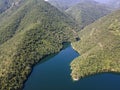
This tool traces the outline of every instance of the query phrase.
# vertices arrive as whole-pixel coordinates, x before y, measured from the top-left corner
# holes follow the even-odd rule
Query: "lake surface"
[[[39,63],[36,66],[35,65],[31,74],[26,82],[23,90],[120,90],[120,75],[114,74],[110,74],[108,73],[96,75],[92,76],[82,79],[81,80],[77,82],[73,82],[70,76],[70,66],[69,66],[71,61],[79,55],[76,51],[73,50],[71,46],[69,46],[63,50],[59,53],[55,55],[50,56],[44,59]]]

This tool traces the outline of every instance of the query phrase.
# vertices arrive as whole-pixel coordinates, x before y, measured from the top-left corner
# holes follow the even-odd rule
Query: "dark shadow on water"
[[[63,42],[62,44],[63,46],[61,50],[65,49],[70,46],[71,43],[69,42]]]
[[[50,60],[52,58],[58,54],[52,54],[48,56],[41,60],[38,64],[38,65]]]
[[[49,55],[44,58],[38,62],[38,64],[36,66],[45,62],[49,61],[50,60],[58,54],[59,52],[58,53]],[[60,51],[64,50],[65,49],[70,46],[70,43],[68,42],[63,42],[62,44],[63,46],[61,50]]]

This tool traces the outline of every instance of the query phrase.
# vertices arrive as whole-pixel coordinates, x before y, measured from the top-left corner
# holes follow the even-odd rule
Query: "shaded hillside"
[[[8,9],[9,9],[15,6],[19,6],[19,4],[24,0],[0,0],[0,13],[4,12]]]
[[[60,10],[64,10],[63,11],[76,4],[84,0],[48,0],[49,3],[56,7]]]
[[[79,42],[76,42],[72,44],[72,45],[76,51],[77,51],[82,55],[80,56],[74,60],[71,64],[72,73],[71,74],[73,79],[76,80],[77,80],[83,77],[94,74],[104,72],[120,72],[120,10],[119,10],[107,16],[102,18],[90,25],[85,28],[80,32],[79,31],[79,35],[81,39]]]
[[[120,0],[110,0],[110,2],[108,4],[111,8],[117,10],[115,9],[120,9]]]
[[[72,7],[66,10],[66,14],[67,13],[77,22],[80,27],[80,29],[81,29],[87,25],[91,24],[93,22],[101,17],[102,17],[108,14],[109,12],[110,14],[110,11],[108,7],[103,4],[98,3],[94,1],[89,0],[87,1],[85,0],[80,3],[76,5],[75,5]]]
[[[62,47],[62,43],[64,42],[68,42],[75,39],[73,39],[75,33],[74,32],[73,25],[69,18],[55,8],[49,4],[41,0],[24,0],[24,3],[23,3],[17,8],[11,10],[7,12],[3,12],[0,16],[2,21],[0,23],[0,90],[16,90],[20,89],[23,85],[23,83],[27,78],[31,71],[32,66],[38,62],[41,59],[47,55],[58,52]]]

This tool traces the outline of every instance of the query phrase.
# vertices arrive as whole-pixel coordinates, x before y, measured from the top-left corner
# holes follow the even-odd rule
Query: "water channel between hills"
[[[75,82],[71,79],[70,72],[70,62],[75,58],[79,56],[79,55],[69,44],[69,46],[58,53],[59,54],[49,56],[44,59],[35,66],[34,66],[33,70],[31,74],[26,82],[23,90],[120,90],[120,75],[107,73],[96,75],[90,76],[86,78],[80,80],[76,82]]]

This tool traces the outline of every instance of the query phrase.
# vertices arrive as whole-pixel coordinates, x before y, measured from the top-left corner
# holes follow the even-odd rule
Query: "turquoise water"
[[[77,82],[73,82],[70,76],[70,67],[69,65],[71,61],[75,58],[79,56],[79,54],[73,50],[71,46],[68,46],[67,48],[63,50],[59,53],[55,55],[50,56],[46,58],[36,65],[36,67],[35,65],[31,74],[26,82],[23,90],[120,90],[120,75],[114,74],[110,74],[108,73],[96,75],[85,78]]]

